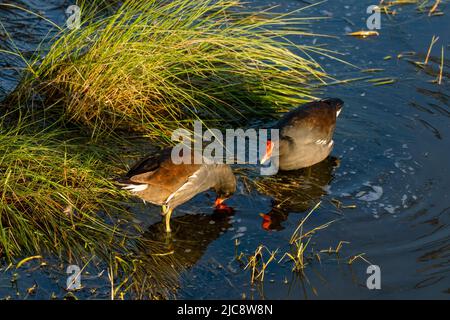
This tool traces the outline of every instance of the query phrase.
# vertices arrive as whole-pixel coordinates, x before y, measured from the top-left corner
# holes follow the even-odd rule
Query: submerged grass
[[[56,105],[68,119],[90,127],[95,135],[100,132],[110,132],[116,128],[135,129],[153,135],[170,136],[172,130],[181,126],[187,126],[194,119],[230,124],[244,120],[249,116],[270,116],[275,110],[286,109],[313,98],[309,84],[313,82],[323,82],[327,75],[309,54],[331,54],[327,49],[293,44],[288,38],[310,34],[299,28],[308,22],[308,18],[297,18],[287,14],[276,14],[270,11],[248,12],[239,1],[227,0],[210,0],[144,1],[128,0],[114,13],[101,19],[93,19],[86,4],[81,16],[85,18],[78,30],[62,30],[44,58],[38,58],[29,63],[28,75],[16,92],[16,97],[27,98],[36,90],[47,99],[47,105]]]
[[[260,244],[253,254],[248,257],[248,262],[245,267],[244,270],[250,269],[252,273],[251,278],[252,285],[256,280],[263,282],[264,278],[265,272],[269,264],[274,260],[278,250],[271,251],[266,247]],[[264,262],[264,252],[269,253],[269,258]]]
[[[313,235],[318,231],[326,228],[336,220],[334,220],[314,228],[306,232],[302,231],[305,223],[311,215],[314,212],[321,206],[321,201],[314,206],[306,216],[302,219],[297,227],[293,233],[290,240],[291,250],[290,252],[286,252],[280,260],[279,262],[283,261],[287,257],[292,263],[292,271],[302,274],[308,263],[305,253],[308,247]],[[316,253],[316,255],[320,262],[320,255]]]
[[[335,249],[329,248],[325,250],[320,250],[316,252],[311,248],[310,243],[314,235],[319,231],[327,228],[337,220],[333,220],[304,232],[304,226],[306,222],[310,217],[320,206],[322,202],[318,202],[300,222],[297,227],[293,232],[289,241],[289,249],[285,251],[278,260],[277,254],[280,250],[280,247],[274,251],[269,250],[265,245],[261,244],[257,247],[254,253],[247,255],[242,252],[238,255],[237,251],[238,243],[236,240],[236,245],[235,260],[240,263],[244,270],[251,270],[251,285],[257,281],[264,282],[264,276],[269,266],[273,261],[277,264],[281,264],[289,261],[292,265],[291,271],[302,277],[305,276],[304,272],[309,263],[315,258],[321,263],[321,253],[334,254],[338,254],[344,244],[350,243],[346,241],[340,241]],[[309,253],[306,249],[310,249]]]
[[[439,6],[448,1],[434,0],[395,0],[391,1],[381,0],[380,3],[380,8],[382,13],[390,14],[395,15],[397,12],[396,7],[406,5],[416,5],[416,8],[419,13],[425,13],[429,16],[440,16],[445,13],[442,11],[438,10]]]

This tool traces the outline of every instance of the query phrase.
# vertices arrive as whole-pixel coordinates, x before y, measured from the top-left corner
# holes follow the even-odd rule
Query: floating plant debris
[[[372,36],[379,36],[379,32],[375,31],[368,31],[360,30],[362,31],[350,32],[352,33],[347,33],[347,35],[351,36],[364,38]]]

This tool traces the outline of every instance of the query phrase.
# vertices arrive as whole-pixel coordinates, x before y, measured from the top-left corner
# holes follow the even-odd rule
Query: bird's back
[[[315,102],[312,102],[299,107],[287,113],[274,127],[280,129],[280,137],[290,137],[296,139],[296,138],[305,143],[314,142],[316,138],[330,137],[334,131],[336,123],[337,111],[335,107],[322,101]]]
[[[137,195],[149,202],[161,205],[175,192],[183,186],[193,174],[201,168],[201,164],[174,164],[171,158],[171,148],[167,148],[158,154],[147,157],[132,167],[126,175],[130,185],[143,186],[148,185],[141,191],[137,186]]]

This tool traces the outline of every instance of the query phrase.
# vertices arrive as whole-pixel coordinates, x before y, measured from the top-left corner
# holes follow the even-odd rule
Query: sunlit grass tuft
[[[7,127],[4,123],[0,123],[0,183],[1,187],[0,218],[0,254],[10,257],[25,252],[41,252],[46,249],[59,252],[64,248],[70,253],[97,247],[100,240],[109,243],[118,234],[113,225],[113,212],[119,212],[125,219],[126,213],[117,204],[126,197],[115,188],[109,175],[119,168],[107,162],[101,161],[98,148],[79,142],[81,138],[68,140],[63,131],[32,131],[33,123],[29,118],[24,121],[20,120],[14,127]]]
[[[313,98],[310,83],[325,81],[326,74],[309,55],[317,53],[331,54],[326,49],[304,45],[294,45],[289,38],[310,35],[301,29],[308,22],[308,18],[296,18],[292,15],[275,14],[268,11],[250,12],[238,1],[217,0],[138,1],[130,0],[124,2],[118,11],[102,19],[94,19],[87,13],[79,30],[61,30],[59,37],[53,44],[45,58],[30,63],[28,76],[16,93],[22,97],[30,96],[30,87],[45,95],[48,104],[58,106],[67,118],[92,128],[94,135],[100,132],[110,132],[116,128],[140,130],[152,135],[170,136],[172,130],[181,126],[186,126],[194,119],[224,123],[240,122],[250,116],[268,116],[278,109],[286,109]]]

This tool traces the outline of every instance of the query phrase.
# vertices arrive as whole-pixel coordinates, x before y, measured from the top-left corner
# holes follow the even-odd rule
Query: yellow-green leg
[[[309,167],[307,167],[306,170],[306,178],[309,180],[311,176],[312,172],[311,166]]]
[[[169,233],[171,232],[170,224],[170,220],[172,213],[173,209],[166,206],[163,206],[162,208],[165,221],[165,224],[166,232]]]

